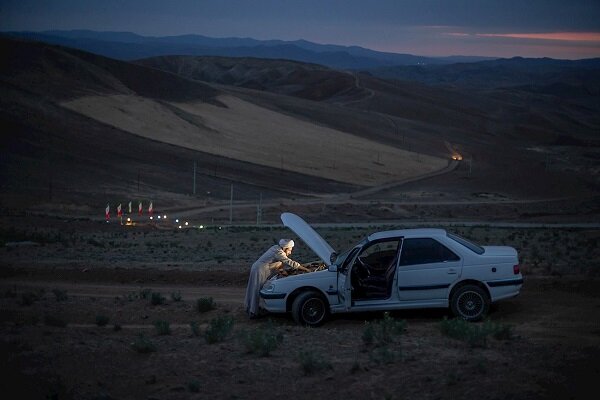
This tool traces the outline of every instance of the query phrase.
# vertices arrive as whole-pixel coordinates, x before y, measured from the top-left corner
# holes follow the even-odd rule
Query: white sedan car
[[[513,247],[501,246],[479,246],[442,229],[412,229],[394,230],[372,233],[352,248],[338,255],[324,239],[301,218],[291,213],[283,213],[281,217],[283,224],[294,232],[318,255],[323,263],[312,272],[288,276],[276,275],[267,280],[260,291],[266,310],[273,313],[291,313],[295,321],[303,325],[317,326],[324,322],[331,313],[341,313],[424,308],[449,308],[454,315],[469,321],[477,321],[486,316],[491,303],[519,295],[523,280],[519,267],[517,251]]]

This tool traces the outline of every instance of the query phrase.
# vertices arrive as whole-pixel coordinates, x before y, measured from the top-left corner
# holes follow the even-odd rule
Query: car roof
[[[415,229],[410,229],[392,230],[373,233],[368,236],[368,240],[370,241],[389,238],[394,237],[402,237],[406,238],[423,237],[446,236],[446,230],[442,229],[434,228],[419,228]]]

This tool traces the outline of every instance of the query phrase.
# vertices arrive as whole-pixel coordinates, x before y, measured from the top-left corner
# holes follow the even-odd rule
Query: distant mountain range
[[[422,82],[429,85],[437,85],[485,88],[512,88],[519,87],[523,90],[556,95],[600,95],[600,58],[577,60],[560,60],[548,58],[535,59],[531,58],[514,57],[509,59],[500,59],[466,63],[460,63],[440,65],[399,66],[374,68],[363,71],[380,78]]]
[[[323,45],[303,40],[290,41],[274,40],[258,40],[250,38],[213,38],[200,35],[186,35],[163,37],[147,37],[128,32],[101,32],[86,30],[74,30],[66,31],[54,30],[39,32],[3,32],[7,35],[75,48],[121,60],[130,60],[167,55],[213,56],[234,57],[250,57],[274,59],[284,59],[317,64],[339,69],[367,69],[406,65],[417,65],[446,64],[460,62],[471,62],[494,59],[487,57],[476,57],[460,56],[436,58],[376,51],[356,46]]]

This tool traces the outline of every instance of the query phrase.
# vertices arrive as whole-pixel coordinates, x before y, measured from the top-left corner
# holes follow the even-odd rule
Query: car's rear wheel
[[[457,317],[469,321],[479,321],[487,315],[490,307],[490,300],[486,291],[480,287],[475,285],[465,285],[455,290],[450,300],[450,305],[452,313]]]
[[[329,314],[328,303],[319,293],[312,291],[307,291],[300,294],[294,301],[292,307],[292,314],[295,321],[300,324],[308,326],[319,326],[326,320]]]

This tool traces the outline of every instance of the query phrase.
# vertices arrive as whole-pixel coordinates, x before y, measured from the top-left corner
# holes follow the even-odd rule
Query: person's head
[[[290,239],[282,239],[279,241],[279,245],[287,255],[291,254],[292,250],[294,246],[294,241]]]

